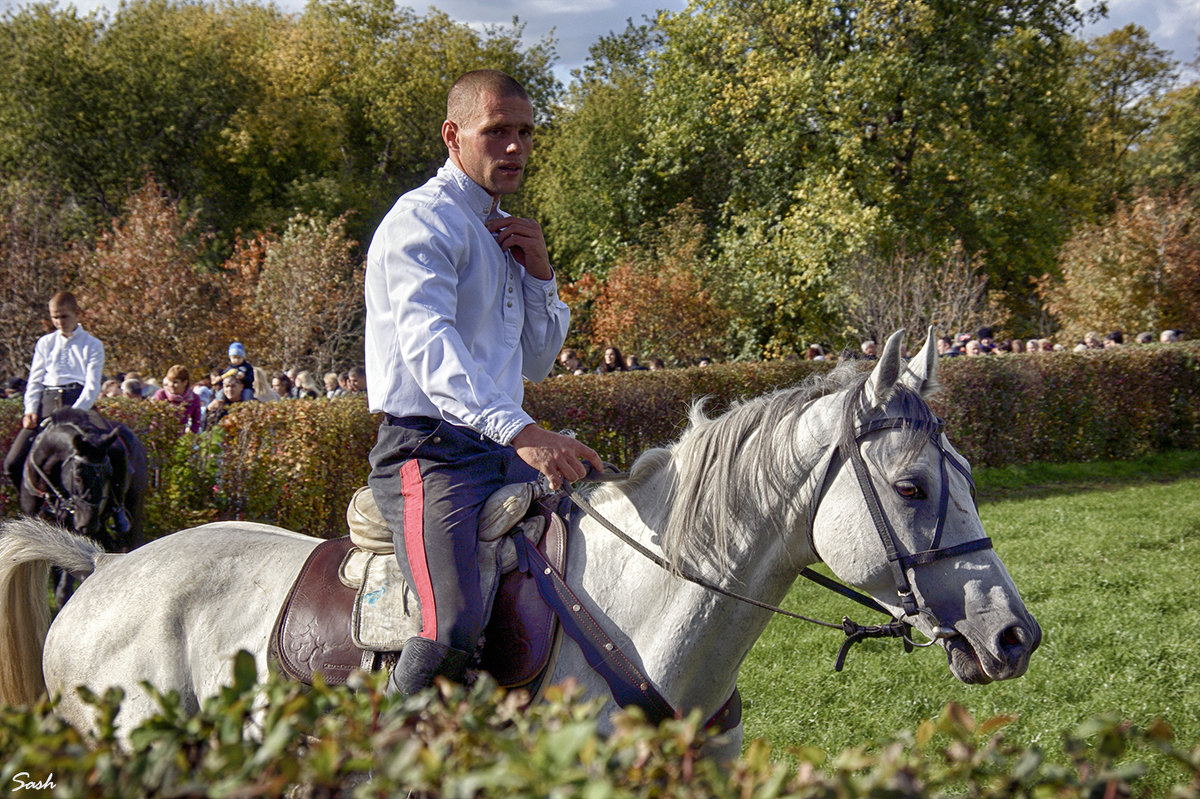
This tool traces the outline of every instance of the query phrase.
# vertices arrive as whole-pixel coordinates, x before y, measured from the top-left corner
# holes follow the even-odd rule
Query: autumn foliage
[[[76,245],[69,259],[70,270],[77,274],[75,289],[84,308],[84,325],[106,343],[106,371],[139,370],[149,377],[160,375],[173,363],[185,364],[196,374],[224,361],[227,345],[237,339],[247,345],[251,361],[263,366],[296,366],[318,370],[360,361],[363,269],[344,230],[345,216],[329,221],[301,214],[290,221],[282,234],[266,232],[238,241],[232,255],[221,265],[206,264],[207,235],[197,232],[194,217],[186,216],[153,176],[147,176],[140,190],[129,198],[124,214],[100,235],[94,246]],[[37,302],[43,304],[53,289],[46,287]]]
[[[688,364],[703,356],[724,357],[725,340],[731,314],[716,301],[703,282],[706,260],[702,252],[703,229],[691,204],[683,204],[672,212],[662,227],[648,232],[648,243],[632,247],[612,269],[596,293],[591,320],[592,340],[598,349],[612,343],[628,353],[647,357],[660,357],[669,363]]]
[[[67,287],[68,279],[64,255],[68,247],[63,236],[58,201],[48,192],[34,185],[18,182],[0,187],[0,284],[4,285],[0,297],[0,319],[4,320],[6,329],[0,337],[0,367],[5,375],[25,373],[36,339],[50,328],[41,323],[47,321],[46,302],[54,292]]]
[[[1100,224],[1082,226],[1063,248],[1060,256],[1061,280],[1045,278],[1040,286],[1048,309],[1061,322],[1064,338],[1081,338],[1087,330],[1138,332],[1173,328],[1190,329],[1200,317],[1200,211],[1191,197],[1178,193],[1158,196],[1143,194],[1130,203],[1120,205],[1112,217]]]
[[[194,219],[183,217],[154,177],[147,175],[141,189],[128,198],[125,214],[101,234],[94,248],[79,244],[75,252],[79,278],[78,296],[86,312],[84,320],[90,331],[106,343],[106,361],[159,375],[172,363],[194,364],[209,353],[214,325],[221,316],[221,293],[217,276],[200,265],[205,235],[197,233]]]

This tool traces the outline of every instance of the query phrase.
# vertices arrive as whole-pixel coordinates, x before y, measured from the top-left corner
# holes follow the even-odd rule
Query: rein
[[[627,545],[666,571],[714,593],[781,615],[825,627],[843,630],[846,636],[835,661],[835,671],[841,671],[851,645],[870,638],[902,638],[906,650],[934,645],[938,639],[951,638],[959,634],[953,627],[942,625],[932,610],[917,604],[906,570],[942,559],[991,548],[991,539],[986,537],[950,547],[940,547],[948,505],[949,487],[945,463],[949,461],[967,480],[974,500],[975,484],[968,470],[950,456],[942,444],[943,420],[928,422],[884,417],[860,426],[853,440],[839,447],[838,454],[852,466],[872,519],[887,554],[898,596],[907,616],[914,617],[923,613],[933,620],[933,638],[921,644],[911,639],[911,623],[895,617],[875,599],[805,567],[799,575],[864,606],[893,618],[892,622],[880,625],[860,625],[844,616],[840,625],[795,613],[727,589],[699,576],[675,568],[664,558],[642,545],[593,508],[567,481],[561,489],[576,506]],[[874,432],[903,427],[920,430],[928,434],[940,453],[941,490],[937,523],[929,549],[910,555],[900,555],[901,546],[883,509],[860,450],[862,438]],[[585,482],[607,482],[626,478],[629,473],[613,472],[598,473],[590,469]],[[835,471],[835,459],[831,459],[817,494],[818,502]]]

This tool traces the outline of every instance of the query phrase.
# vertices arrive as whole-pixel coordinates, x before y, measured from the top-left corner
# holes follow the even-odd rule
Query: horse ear
[[[106,451],[119,441],[120,429],[115,427],[100,438],[98,442],[98,447],[102,452]]]
[[[866,391],[871,407],[879,407],[884,403],[900,376],[902,366],[901,351],[905,330],[901,329],[891,335],[885,344],[876,366],[866,384]]]
[[[81,431],[73,434],[71,438],[72,448],[78,453],[88,459],[93,459],[99,456],[103,451],[97,448],[96,444],[91,441]]]
[[[928,328],[926,341],[919,354],[910,360],[900,379],[903,384],[926,397],[938,388],[937,375],[938,356],[934,331],[932,326]]]

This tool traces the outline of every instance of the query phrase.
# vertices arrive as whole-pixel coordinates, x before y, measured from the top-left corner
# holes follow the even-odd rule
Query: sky
[[[647,16],[653,17],[657,9],[679,12],[687,6],[686,0],[525,0],[519,4],[499,3],[494,0],[398,0],[422,13],[433,5],[455,19],[474,26],[511,23],[515,13],[525,25],[525,40],[533,42],[551,33],[557,41],[559,60],[555,73],[564,84],[569,82],[571,71],[582,66],[587,60],[589,46],[606,33],[624,30],[628,18],[639,24]],[[1085,35],[1096,35],[1135,22],[1146,28],[1155,44],[1172,52],[1175,59],[1183,63],[1195,61],[1200,54],[1200,0],[1108,0],[1109,17],[1084,31]],[[116,8],[117,0],[58,0],[62,6],[71,3],[84,12],[100,6]],[[304,0],[275,0],[284,10],[297,11],[303,9]],[[24,4],[24,0],[0,0],[0,7],[5,9]],[[1193,81],[1199,74],[1195,69],[1185,68],[1184,79]],[[1090,8],[1096,0],[1076,0],[1080,8]]]

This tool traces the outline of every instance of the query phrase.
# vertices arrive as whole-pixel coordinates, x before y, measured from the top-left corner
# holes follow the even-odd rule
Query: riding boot
[[[433,684],[434,677],[441,676],[462,684],[471,654],[425,638],[415,637],[406,642],[399,660],[392,671],[386,690],[387,695],[399,694],[410,696]]]

